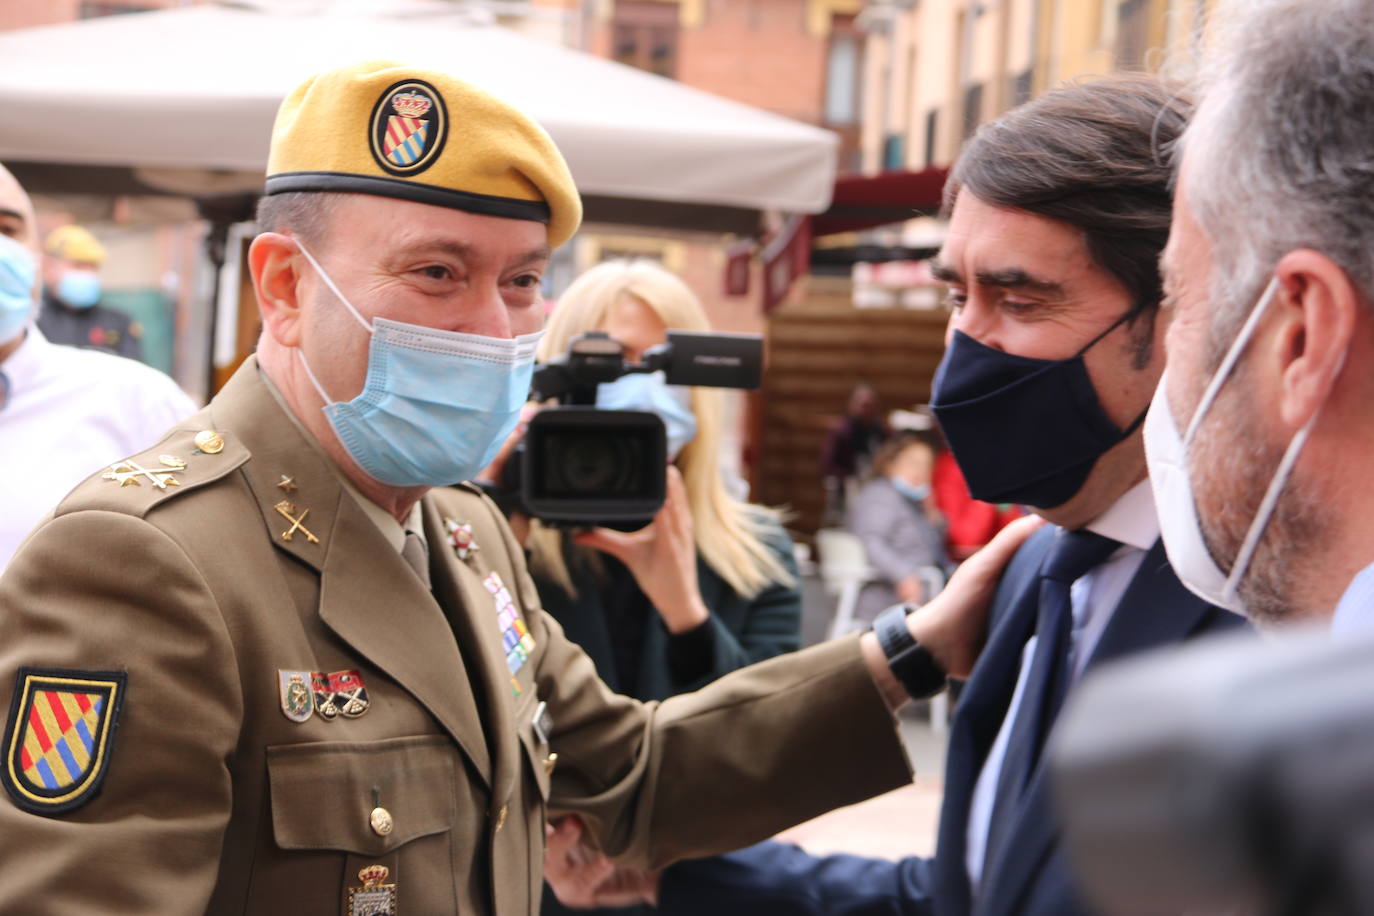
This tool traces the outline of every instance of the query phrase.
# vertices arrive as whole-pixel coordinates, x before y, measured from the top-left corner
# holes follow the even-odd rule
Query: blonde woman
[[[671,462],[667,504],[649,527],[629,534],[600,528],[574,535],[532,523],[528,541],[532,570],[546,608],[593,658],[604,680],[621,692],[642,699],[657,699],[694,689],[726,672],[800,646],[801,605],[789,540],[772,511],[736,500],[726,489],[721,471],[722,393],[713,389],[668,387],[661,374],[628,376],[598,390],[599,407],[654,410],[666,422]],[[539,348],[542,362],[564,353],[571,339],[588,330],[603,330],[625,347],[626,359],[638,360],[646,349],[666,341],[667,329],[710,331],[701,302],[679,278],[653,263],[616,261],[602,263],[580,276],[560,298]]]

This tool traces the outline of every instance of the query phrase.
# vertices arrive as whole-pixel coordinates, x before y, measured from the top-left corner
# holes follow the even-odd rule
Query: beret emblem
[[[445,143],[448,128],[446,108],[439,93],[428,82],[412,79],[396,83],[386,89],[375,103],[370,121],[370,146],[373,158],[384,171],[394,176],[412,176],[425,170],[437,159]]]

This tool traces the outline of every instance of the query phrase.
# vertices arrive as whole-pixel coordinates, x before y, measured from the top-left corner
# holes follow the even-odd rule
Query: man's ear
[[[1301,428],[1324,404],[1342,368],[1351,343],[1361,302],[1359,291],[1344,270],[1327,256],[1311,249],[1300,249],[1288,253],[1277,263],[1276,274],[1280,287],[1278,294],[1279,332],[1270,355],[1277,358],[1281,371],[1278,395],[1281,421],[1293,430]]]
[[[249,267],[265,333],[271,336],[275,342],[284,347],[296,347],[300,344],[302,328],[299,249],[290,237],[279,233],[269,232],[258,235],[251,243],[248,254]]]

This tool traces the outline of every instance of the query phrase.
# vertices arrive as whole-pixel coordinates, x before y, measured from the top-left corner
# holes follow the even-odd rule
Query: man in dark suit
[[[1050,522],[1015,553],[992,601],[987,642],[974,666],[952,727],[936,856],[894,862],[846,856],[812,857],[792,846],[768,842],[710,862],[674,865],[649,890],[665,913],[758,914],[1071,914],[1085,911],[1061,853],[1040,753],[1065,693],[1088,668],[1126,654],[1241,624],[1240,618],[1195,598],[1181,586],[1165,558],[1138,430],[1163,368],[1158,257],[1168,236],[1170,168],[1160,150],[1183,130],[1186,111],[1169,89],[1151,78],[1119,77],[1054,91],[981,128],[955,166],[946,193],[951,225],[933,270],[950,287],[951,313],[947,353],[935,380],[932,407],[976,499],[1027,504]],[[928,659],[959,675],[948,648],[931,642]],[[938,687],[938,670],[903,678],[910,688]]]

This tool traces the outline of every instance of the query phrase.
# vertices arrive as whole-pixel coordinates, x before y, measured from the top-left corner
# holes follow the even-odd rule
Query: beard
[[[1229,576],[1289,442],[1266,441],[1264,424],[1245,393],[1250,389],[1244,378],[1236,377],[1225,387],[1199,430],[1192,465],[1196,473],[1198,513],[1205,544],[1217,566]],[[1299,586],[1300,570],[1311,565],[1306,560],[1319,545],[1321,532],[1328,529],[1330,512],[1309,481],[1302,478],[1294,468],[1282,490],[1237,590],[1249,616],[1262,626],[1275,627],[1315,615],[1320,609],[1307,606],[1299,596],[1308,592]]]

